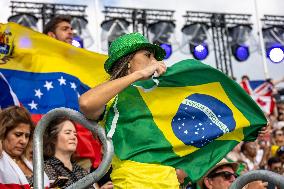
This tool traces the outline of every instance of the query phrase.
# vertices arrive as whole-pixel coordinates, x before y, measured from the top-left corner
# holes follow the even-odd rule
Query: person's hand
[[[259,181],[256,181],[252,182],[247,185],[246,185],[245,189],[266,189],[268,185],[268,183],[266,182]]]
[[[182,184],[184,183],[184,179],[188,176],[187,175],[182,169],[176,169],[176,173],[179,183]]]
[[[259,131],[258,136],[258,137],[262,138],[269,133],[270,129],[270,124],[269,120],[267,124],[265,127],[261,127],[263,128]]]
[[[108,182],[104,184],[104,185],[99,188],[101,189],[113,189],[113,185],[111,181],[108,181]]]
[[[152,75],[155,75],[153,76],[158,77],[164,73],[165,73],[167,68],[165,64],[161,61],[159,61],[153,60],[150,65],[145,68],[141,70],[137,71],[142,77],[141,80],[149,79]]]

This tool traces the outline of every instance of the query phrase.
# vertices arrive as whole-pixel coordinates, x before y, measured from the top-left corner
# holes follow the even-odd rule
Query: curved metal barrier
[[[253,181],[262,180],[262,181],[266,181],[272,183],[277,186],[281,188],[279,189],[284,189],[284,176],[278,174],[267,170],[255,170],[244,174],[237,178],[232,184],[230,188],[231,189],[241,189],[247,184]]]
[[[103,145],[103,159],[97,170],[89,174],[75,183],[68,187],[68,189],[80,189],[85,188],[89,186],[100,179],[107,172],[112,160],[113,152],[113,144],[111,139],[106,137],[105,130],[96,123],[96,122],[88,120],[80,113],[74,110],[67,108],[57,108],[50,111],[42,117],[35,129],[34,134],[33,152],[34,182],[34,189],[44,189],[43,158],[43,135],[46,128],[49,123],[56,118],[62,116],[66,116],[75,121],[79,123],[83,126],[92,131],[92,133],[96,133]]]

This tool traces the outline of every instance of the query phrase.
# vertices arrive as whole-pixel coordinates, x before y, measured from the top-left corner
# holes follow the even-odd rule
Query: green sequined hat
[[[131,34],[126,34],[114,40],[111,44],[109,48],[109,52],[108,53],[109,57],[106,61],[104,65],[104,67],[107,73],[111,73],[111,70],[115,62],[127,55],[141,49],[151,49],[154,53],[155,58],[159,61],[163,60],[165,56],[166,53],[165,53],[164,49],[157,45],[151,44],[142,34],[138,33],[129,33]]]

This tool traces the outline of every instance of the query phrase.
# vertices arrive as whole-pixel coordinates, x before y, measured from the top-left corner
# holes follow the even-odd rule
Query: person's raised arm
[[[106,104],[108,102],[119,93],[130,85],[136,81],[140,80],[147,79],[151,76],[156,72],[158,77],[165,72],[166,68],[165,64],[161,62],[155,61],[154,63],[148,66],[142,70],[136,71],[126,76],[110,81],[108,81],[91,89],[82,95],[79,99],[79,105],[82,112],[86,117],[90,119],[97,120],[103,112]]]

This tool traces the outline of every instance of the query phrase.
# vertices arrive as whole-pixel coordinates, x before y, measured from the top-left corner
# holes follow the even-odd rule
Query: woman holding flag
[[[111,75],[110,80],[90,90],[81,96],[79,100],[80,107],[82,111],[89,119],[98,120],[105,110],[105,105],[115,97],[120,92],[135,82],[141,80],[145,80],[150,78],[155,74],[156,78],[166,72],[166,65],[162,61],[165,56],[165,51],[160,47],[154,44],[150,44],[144,36],[138,33],[131,33],[120,37],[113,41],[109,50],[109,57],[105,64],[105,71]],[[175,169],[169,166],[154,164],[141,163],[127,160],[120,161],[116,156],[113,161],[113,169],[111,177],[115,188],[162,188],[167,189],[178,188],[179,185]]]
[[[194,60],[186,60],[178,63],[168,71],[166,75],[157,79],[149,80],[153,76],[158,77],[165,73],[167,69],[166,65],[162,62],[165,56],[165,52],[161,47],[149,43],[145,37],[138,33],[130,33],[122,36],[113,41],[109,49],[109,56],[104,65],[106,72],[110,74],[110,80],[88,91],[79,98],[80,110],[90,119],[100,120],[104,117],[108,137],[113,137],[115,155],[113,159],[113,170],[111,176],[115,188],[156,188],[171,189],[178,188],[184,177],[188,183],[189,179],[197,180],[221,159],[237,144],[236,140],[245,139],[243,135],[235,135],[239,137],[224,144],[213,140],[223,135],[232,132],[237,128],[241,132],[244,127],[253,126],[249,133],[253,134],[266,124],[266,119],[260,110],[243,91],[239,86],[226,76],[213,68]],[[228,83],[224,88],[229,88],[232,94],[239,93],[250,102],[243,110],[255,113],[251,122],[235,122],[237,118],[231,114],[232,110],[217,98],[222,93],[224,97],[228,98],[221,87],[218,93],[219,88],[210,87],[205,90],[199,86],[221,84],[222,81]],[[193,116],[181,117],[174,120],[176,114],[176,108],[183,106],[184,101],[193,102],[199,106],[194,111],[200,113]],[[187,119],[187,125],[181,122],[176,128],[180,130],[183,126],[189,129],[178,133],[179,136],[186,135],[182,142],[173,131],[173,127],[171,123],[178,124],[181,119]],[[164,106],[163,113],[167,109],[174,109],[175,111],[163,115],[160,110],[161,103],[165,104],[166,100],[169,106]],[[211,99],[210,104],[202,104],[187,98],[194,98],[198,96],[196,100]],[[170,108],[172,101],[168,100],[170,95],[173,100],[178,96],[178,107]],[[199,129],[188,135],[194,128],[191,118],[201,122],[195,126]],[[190,96],[187,87],[197,88],[195,95]],[[209,106],[213,102],[221,106],[216,109]],[[235,107],[231,106],[237,115],[244,116]],[[203,130],[206,135],[200,135],[195,141],[195,133],[202,133]],[[200,153],[190,153],[187,149],[193,149]],[[180,110],[181,114],[190,114],[186,110]],[[148,98],[149,91],[157,94]],[[221,116],[222,112],[217,112],[221,109],[228,113]],[[227,119],[229,115],[230,123],[223,124]],[[205,93],[209,91],[208,95],[200,95],[199,92]],[[158,103],[155,98],[163,97]],[[195,116],[204,116],[200,119],[195,119]],[[168,90],[166,97],[164,90]],[[221,130],[224,126],[228,130]],[[208,110],[207,114],[201,111]],[[211,116],[207,116],[209,110]],[[208,140],[202,140],[206,136]],[[183,82],[187,83],[184,88]],[[215,120],[219,122],[210,123]],[[261,133],[269,131],[267,129]],[[176,94],[168,94],[174,92]],[[220,133],[220,135],[213,134]]]

